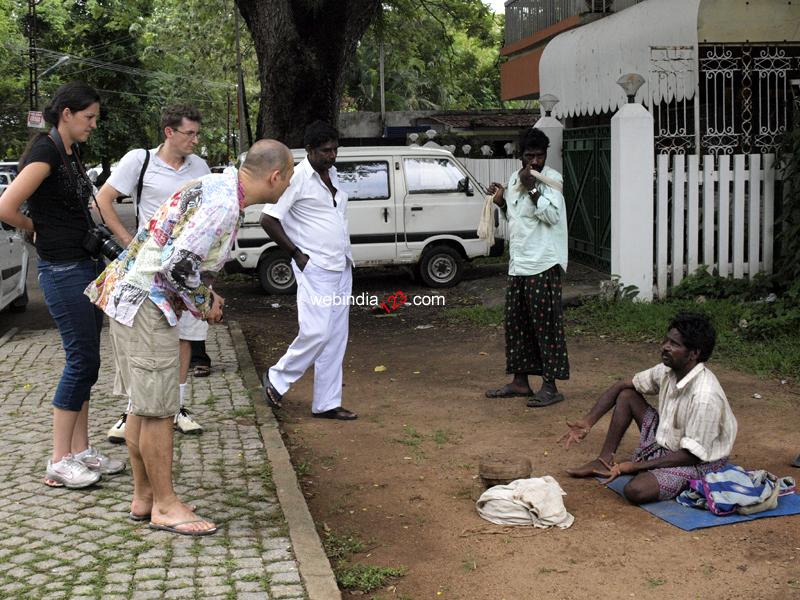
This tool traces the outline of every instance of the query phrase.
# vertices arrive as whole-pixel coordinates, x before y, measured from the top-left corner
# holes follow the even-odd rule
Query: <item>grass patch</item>
[[[445,309],[443,312],[444,317],[449,320],[459,322],[466,322],[474,325],[483,326],[493,326],[502,325],[504,318],[504,306],[493,307],[489,308],[482,305],[459,307]]]
[[[647,580],[649,587],[654,588],[661,586],[667,583],[667,580],[662,578],[647,578]]]
[[[235,418],[253,417],[255,415],[255,411],[253,407],[239,407],[241,408],[236,408],[232,410],[232,416]]]
[[[459,437],[451,431],[446,429],[436,429],[431,436],[431,438],[436,445],[440,448],[449,443],[454,444],[459,441]]]
[[[312,470],[311,461],[302,461],[296,465],[295,469],[296,473],[299,477],[304,477],[310,475]]]
[[[568,335],[581,334],[604,335],[618,341],[659,343],[663,339],[667,323],[680,310],[689,310],[706,314],[711,320],[717,332],[717,342],[712,359],[736,369],[751,372],[760,376],[777,375],[796,379],[800,378],[800,337],[795,330],[788,330],[783,334],[757,339],[747,338],[746,327],[742,328],[750,309],[748,305],[734,299],[712,299],[699,304],[693,300],[683,299],[674,299],[661,302],[646,303],[625,301],[615,302],[592,300],[567,311]],[[654,348],[654,363],[657,354]]]
[[[358,564],[351,565],[343,563],[338,565],[334,570],[337,582],[342,589],[359,591],[365,593],[385,586],[389,579],[403,576],[406,571],[404,568],[383,567],[377,566]]]
[[[421,461],[424,457],[424,453],[421,447],[425,437],[417,431],[414,427],[407,425],[403,425],[403,438],[396,438],[395,441],[411,448],[412,453],[416,461]]]
[[[354,535],[338,535],[332,531],[328,531],[324,534],[323,541],[323,546],[327,556],[333,560],[343,560],[354,554],[364,551],[364,543]]]
[[[471,558],[465,558],[462,562],[462,569],[466,572],[472,572],[477,570],[478,568],[477,562]]]

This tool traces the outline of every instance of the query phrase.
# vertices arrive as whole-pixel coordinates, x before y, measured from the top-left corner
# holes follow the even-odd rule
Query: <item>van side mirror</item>
[[[457,192],[461,192],[466,194],[468,196],[474,196],[474,191],[471,185],[468,177],[464,177],[464,178],[458,181],[457,188]]]

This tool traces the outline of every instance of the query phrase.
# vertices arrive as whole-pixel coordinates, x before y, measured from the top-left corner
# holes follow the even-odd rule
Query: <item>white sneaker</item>
[[[75,489],[87,487],[96,483],[101,479],[101,472],[91,470],[75,458],[72,454],[68,454],[55,464],[50,459],[47,466],[45,484],[54,487],[66,487],[70,489]]]
[[[174,429],[184,434],[201,434],[204,428],[189,416],[189,412],[186,408],[182,407],[179,412],[175,415],[174,424]]]
[[[117,421],[108,431],[107,436],[107,440],[111,443],[119,444],[121,443],[125,443],[125,430],[127,415],[127,413],[123,413],[121,417]]]
[[[90,446],[86,450],[74,456],[75,460],[79,462],[92,471],[105,475],[113,475],[124,471],[127,464],[123,461],[105,456],[101,452]]]

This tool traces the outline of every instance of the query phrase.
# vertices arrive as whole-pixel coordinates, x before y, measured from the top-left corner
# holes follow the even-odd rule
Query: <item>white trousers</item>
[[[312,412],[319,413],[342,406],[342,365],[348,339],[349,327],[349,301],[352,290],[352,269],[349,263],[342,272],[325,270],[309,261],[302,272],[293,264],[297,285],[297,304],[299,333],[280,360],[269,369],[269,380],[279,393],[284,394],[306,371],[313,363],[315,372],[313,391]]]

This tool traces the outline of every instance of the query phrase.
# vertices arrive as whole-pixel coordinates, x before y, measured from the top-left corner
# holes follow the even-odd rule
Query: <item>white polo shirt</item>
[[[340,187],[335,167],[330,168],[329,173],[332,184],[337,190],[335,198],[306,157],[295,169],[289,186],[276,204],[266,204],[262,212],[279,220],[289,239],[305,253],[315,265],[330,271],[343,271],[348,265],[353,263],[346,212],[348,196]]]
[[[642,394],[659,394],[659,424],[656,434],[656,443],[672,451],[687,450],[704,462],[712,462],[730,455],[737,432],[737,423],[720,383],[712,372],[703,363],[699,363],[678,383],[673,369],[661,364],[636,374],[633,379],[634,388]]]
[[[207,163],[201,158],[193,154],[185,157],[182,165],[176,170],[157,156],[160,146],[150,150],[150,161],[144,176],[141,198],[135,199],[139,207],[139,221],[137,229],[147,224],[161,204],[186,182],[199,178],[210,173]],[[125,154],[107,181],[114,189],[125,195],[134,196],[145,156],[145,149],[134,149]]]

